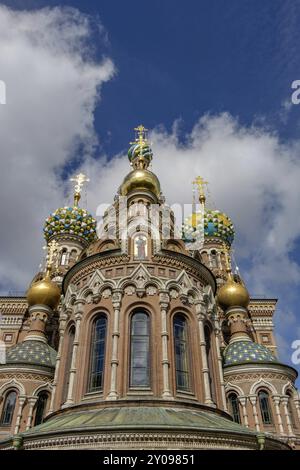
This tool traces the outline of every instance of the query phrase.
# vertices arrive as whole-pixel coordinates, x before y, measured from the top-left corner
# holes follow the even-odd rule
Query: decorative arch
[[[293,398],[298,398],[298,395],[296,390],[292,383],[292,382],[288,381],[290,382],[285,383],[282,388],[282,395],[286,395],[288,391],[289,392],[291,393]]]
[[[238,396],[243,396],[244,394],[243,390],[237,385],[230,382],[227,382],[225,386],[226,395],[227,395],[231,392],[233,392],[237,393]]]
[[[37,397],[39,393],[44,391],[49,393],[51,396],[52,390],[52,386],[48,383],[40,385],[33,391],[32,396]]]
[[[9,389],[14,388],[18,390],[20,396],[21,395],[25,395],[26,393],[23,384],[14,379],[13,379],[8,382],[2,385],[2,386],[0,389],[0,396],[2,396],[3,398],[4,395]]]
[[[259,389],[266,389],[274,395],[279,394],[274,386],[274,385],[269,382],[268,382],[261,378],[261,379],[252,384],[250,391],[250,395],[257,395]]]

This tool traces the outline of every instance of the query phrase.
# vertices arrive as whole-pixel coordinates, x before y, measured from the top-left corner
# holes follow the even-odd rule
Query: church
[[[195,175],[194,187],[200,202],[193,201],[192,212],[181,220],[176,220],[174,212],[165,199],[158,177],[151,171],[152,151],[145,127],[138,126],[128,152],[130,167],[99,227],[94,217],[80,205],[82,188],[87,179],[82,173],[76,176],[73,205],[56,209],[44,222],[44,235],[47,245],[47,255],[44,268],[38,273],[32,273],[33,279],[24,297],[0,296],[0,340],[1,352],[0,375],[0,450],[33,450],[106,449],[181,450],[285,450],[300,449],[300,396],[295,386],[297,370],[280,362],[277,352],[273,320],[277,299],[251,297],[238,270],[233,268],[232,249],[235,233],[232,221],[224,212],[207,206],[204,179]]]

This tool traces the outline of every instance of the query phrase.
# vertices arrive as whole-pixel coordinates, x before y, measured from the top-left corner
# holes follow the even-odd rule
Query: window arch
[[[103,390],[104,377],[105,355],[106,344],[107,326],[107,318],[105,314],[99,314],[95,319],[92,326],[91,344],[90,355],[90,363],[88,383],[88,391],[90,392],[99,391]]]
[[[1,418],[1,426],[10,426],[12,422],[13,417],[16,403],[17,396],[17,392],[14,390],[10,390],[6,395],[3,407]]]
[[[73,324],[69,329],[67,337],[67,349],[64,375],[65,377],[64,385],[63,390],[63,404],[67,399],[68,390],[69,386],[70,372],[72,360],[73,350],[73,346],[75,335],[75,327]]]
[[[181,314],[177,314],[174,316],[173,325],[174,346],[175,356],[175,363],[176,385],[176,389],[179,391],[191,391],[190,366],[190,359],[188,339],[188,327],[187,320],[185,316]]]
[[[208,368],[209,382],[212,400],[216,403],[216,391],[215,386],[214,367],[213,352],[212,348],[211,339],[211,328],[207,325],[205,325],[204,329],[205,343],[207,359],[208,364]]]
[[[273,424],[271,409],[269,399],[269,394],[268,392],[264,390],[260,390],[258,393],[258,397],[261,415],[262,420],[262,424],[269,425]]]
[[[235,392],[231,392],[228,396],[228,402],[230,414],[232,415],[234,421],[237,423],[241,424],[240,410],[239,406],[239,402],[237,394]]]
[[[36,426],[42,423],[44,419],[48,398],[49,396],[47,392],[43,391],[38,394],[38,398],[36,406],[35,418],[34,422],[34,426]]]
[[[143,311],[138,311],[133,314],[131,318],[130,333],[130,378],[129,383],[130,387],[141,387],[150,388],[150,319],[148,314]]]

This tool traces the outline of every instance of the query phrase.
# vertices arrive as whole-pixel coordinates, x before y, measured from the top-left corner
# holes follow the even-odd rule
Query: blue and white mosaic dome
[[[47,241],[53,236],[57,235],[72,234],[84,238],[86,241],[91,242],[95,240],[96,236],[96,221],[92,216],[92,215],[85,210],[76,206],[68,207],[59,208],[46,219],[44,227],[44,236]]]
[[[241,340],[232,343],[227,346],[223,353],[224,361],[225,366],[238,364],[251,363],[272,363],[277,362],[276,358],[267,347],[251,341],[245,341]]]

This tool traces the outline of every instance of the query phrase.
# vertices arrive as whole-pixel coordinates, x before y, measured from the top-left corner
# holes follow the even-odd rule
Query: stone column
[[[300,421],[300,398],[295,398],[297,399],[294,399],[295,406],[297,411],[298,418]]]
[[[29,408],[28,416],[26,426],[26,430],[30,429],[32,424],[33,412],[34,407],[38,399],[38,397],[36,396],[32,396],[28,398]]]
[[[296,434],[294,434],[291,421],[288,408],[288,402],[289,398],[288,396],[284,396],[280,398],[283,405],[284,411],[285,416],[287,425],[288,433],[289,436],[293,436]]]
[[[164,399],[168,399],[173,398],[171,393],[169,375],[170,363],[168,353],[168,342],[169,334],[167,330],[167,311],[169,307],[170,298],[167,292],[160,292],[160,298],[161,320],[161,330],[162,352],[162,359],[161,364],[162,362],[163,380],[163,391],[162,396]]]
[[[280,435],[284,435],[284,432],[282,420],[280,410],[280,405],[281,397],[278,395],[273,395],[272,397],[274,404],[275,411],[276,417],[276,421],[278,425]]]
[[[209,375],[208,361],[206,351],[206,346],[204,330],[205,310],[205,302],[201,302],[196,304],[196,310],[198,321],[200,341],[201,356],[202,362],[202,371],[204,387],[204,403],[210,405],[214,405],[211,394],[210,380]]]
[[[253,415],[256,429],[259,433],[260,431],[260,426],[259,421],[256,404],[257,400],[257,396],[255,395],[250,395],[249,398],[250,402],[252,406],[253,411]]]
[[[238,399],[241,405],[242,409],[243,420],[243,424],[247,427],[249,427],[248,416],[247,410],[246,406],[247,398],[246,396],[239,396]]]
[[[56,361],[55,371],[53,383],[52,387],[52,391],[49,409],[47,415],[52,413],[54,410],[54,406],[57,386],[60,368],[61,357],[64,337],[66,323],[68,316],[66,312],[64,312],[60,314],[59,325],[59,336],[60,334],[59,344]]]
[[[118,352],[118,346],[120,334],[119,319],[120,321],[120,312],[122,296],[122,291],[118,289],[114,289],[112,296],[112,301],[114,312],[113,322],[112,343],[111,368],[111,380],[110,391],[108,395],[107,400],[115,400],[118,398],[117,385],[117,371],[119,363]]]
[[[69,380],[69,385],[68,389],[67,398],[65,405],[66,406],[72,405],[74,402],[74,388],[75,378],[77,370],[77,353],[79,344],[80,328],[83,312],[84,301],[78,299],[75,303],[75,335],[73,345],[72,357],[71,364]]]
[[[223,366],[221,353],[220,348],[220,341],[219,339],[221,330],[219,325],[218,322],[215,322],[215,340],[217,353],[218,365],[219,374],[219,378],[221,389],[221,394],[222,398],[223,408],[226,411],[228,411],[226,399],[225,386],[223,372]]]
[[[24,395],[20,395],[19,398],[19,404],[18,409],[16,422],[15,427],[14,434],[18,434],[20,426],[21,421],[22,413],[23,408],[26,401],[26,396]]]

